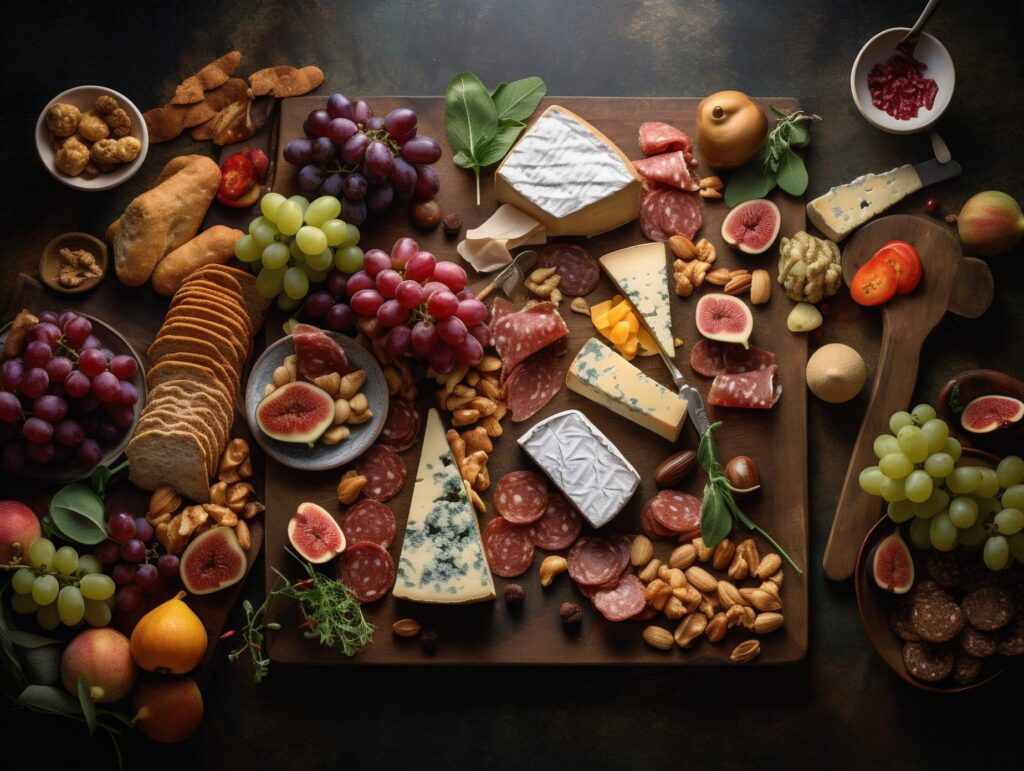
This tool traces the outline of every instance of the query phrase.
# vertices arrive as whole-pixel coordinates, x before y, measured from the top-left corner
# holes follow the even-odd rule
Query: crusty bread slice
[[[204,503],[209,501],[209,479],[204,453],[197,437],[190,432],[179,430],[164,430],[152,429],[136,433],[126,448],[126,454],[129,464],[129,477],[133,484],[145,490],[154,490],[163,485],[169,485],[182,496],[195,502]]]

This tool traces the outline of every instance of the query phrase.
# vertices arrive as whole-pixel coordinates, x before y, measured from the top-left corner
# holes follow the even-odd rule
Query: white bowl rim
[[[138,172],[148,155],[149,143],[148,128],[140,110],[128,97],[112,88],[96,84],[84,84],[69,88],[49,100],[39,114],[36,125],[35,135],[37,154],[43,166],[53,178],[70,188],[87,192],[99,192],[111,189],[129,180]],[[58,171],[52,161],[47,161],[41,151],[40,135],[42,131],[49,133],[45,126],[45,116],[50,107],[68,96],[87,89],[93,89],[105,92],[117,99],[133,113],[133,122],[139,125],[142,148],[137,158],[122,169],[102,176],[111,178],[98,185],[82,185],[77,177],[71,177]]]
[[[923,119],[912,119],[903,123],[910,124],[903,126],[895,125],[895,121],[885,113],[884,121],[874,113],[880,112],[872,105],[863,105],[857,91],[858,71],[865,53],[880,37],[896,32],[906,33],[910,31],[910,27],[893,27],[881,31],[870,38],[860,49],[854,61],[850,76],[851,93],[855,105],[860,113],[872,126],[893,134],[912,134],[928,130],[942,115],[948,107],[955,88],[956,72],[952,57],[944,45],[935,36],[923,31],[921,36],[937,46],[950,63],[950,76],[945,99],[939,109],[934,109]]]

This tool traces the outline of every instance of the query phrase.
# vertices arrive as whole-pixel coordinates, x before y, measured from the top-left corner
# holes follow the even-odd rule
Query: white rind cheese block
[[[602,133],[578,116],[563,107],[551,106],[541,114],[517,142],[496,171],[495,186],[498,201],[511,204],[541,223],[549,235],[594,236],[630,222],[638,216],[641,191],[641,179],[624,153]]]
[[[467,497],[463,482],[450,448],[438,412],[432,408],[428,415],[423,447],[408,517],[393,593],[395,597],[426,603],[467,603],[495,599],[495,590],[483,547],[476,515]]]
[[[610,348],[594,337],[583,346],[570,366],[566,378],[567,388],[581,395],[671,442],[676,441],[687,419],[687,400],[646,375]]]
[[[815,226],[830,239],[837,242],[842,240],[854,230],[909,195],[921,189],[924,185],[912,165],[905,165],[881,174],[867,174],[857,178],[846,184],[834,187],[826,194],[809,202],[806,207],[808,217]]]
[[[468,230],[465,239],[458,244],[457,251],[477,272],[490,272],[506,266],[512,262],[511,250],[520,246],[545,244],[546,236],[543,226],[536,220],[520,211],[510,204],[502,204],[489,219],[476,228]]]
[[[665,244],[658,242],[650,242],[619,250],[603,256],[599,261],[602,267],[637,312],[640,320],[651,334],[659,346],[670,359],[675,356],[675,345],[672,324],[666,249]]]

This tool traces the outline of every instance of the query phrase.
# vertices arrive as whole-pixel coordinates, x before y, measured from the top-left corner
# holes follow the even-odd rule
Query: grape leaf
[[[782,190],[794,196],[802,196],[808,185],[808,175],[803,160],[788,148],[781,157],[777,174],[777,183]]]
[[[730,178],[726,186],[724,199],[727,206],[731,209],[744,202],[765,197],[776,186],[776,178],[774,173],[765,169],[763,156],[759,155],[735,171]]]
[[[508,84],[502,83],[495,88],[491,95],[492,99],[500,120],[526,121],[536,109],[540,101],[546,94],[546,85],[541,78],[533,76],[514,81]]]

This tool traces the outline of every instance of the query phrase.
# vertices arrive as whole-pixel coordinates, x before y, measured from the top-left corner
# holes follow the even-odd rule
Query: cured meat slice
[[[502,316],[494,324],[494,346],[504,365],[503,374],[510,374],[514,368],[532,354],[568,335],[568,330],[563,319],[553,304],[549,302],[542,302],[527,309]]]
[[[536,547],[549,551],[556,551],[567,548],[573,544],[579,536],[582,526],[582,518],[560,493],[549,493],[547,499],[546,509],[541,517],[530,526],[529,536]]]
[[[1015,607],[1013,596],[1007,590],[997,587],[986,587],[968,593],[961,602],[961,607],[970,625],[976,629],[983,631],[993,631],[1007,625],[1014,615]]]
[[[322,330],[307,324],[297,324],[292,334],[296,357],[296,368],[299,376],[310,381],[318,377],[335,372],[346,374],[348,370],[347,357],[339,344]]]
[[[890,617],[890,625],[894,632],[904,641],[920,641],[921,639],[913,627],[911,615],[912,611],[912,605],[909,599],[906,599],[897,605]]]
[[[541,254],[538,264],[540,268],[554,267],[557,275],[561,278],[558,288],[562,295],[571,297],[588,295],[597,285],[600,277],[600,268],[598,262],[582,247],[576,244],[552,243],[547,246]]]
[[[528,528],[513,524],[503,518],[494,518],[484,529],[482,535],[483,545],[491,572],[501,577],[510,578],[519,576],[528,571],[533,562],[534,546],[528,535]]]
[[[954,664],[952,674],[952,679],[959,684],[966,684],[974,681],[980,673],[983,665],[983,660],[979,658],[962,651],[955,652]]]
[[[913,676],[921,680],[932,682],[940,681],[947,677],[952,671],[954,663],[954,653],[947,648],[920,642],[906,642],[903,649],[903,658],[907,671]]]
[[[422,414],[417,405],[410,401],[398,398],[391,398],[389,405],[388,414],[380,438],[380,442],[391,447],[397,452],[401,453],[407,450],[417,441],[422,425]]]
[[[687,158],[687,153],[680,151],[665,153],[648,158],[633,161],[634,166],[639,174],[646,180],[660,183],[683,190],[696,191],[700,190],[700,181],[693,172]]]
[[[641,151],[646,155],[650,155],[679,150],[687,152],[692,151],[692,144],[688,136],[678,129],[666,123],[652,121],[642,123],[639,128],[639,143]]]
[[[363,499],[350,508],[341,525],[347,543],[356,543],[364,541],[375,543],[385,549],[390,546],[396,533],[396,522],[394,514],[390,508],[379,502],[371,499]]]
[[[533,354],[513,370],[504,383],[503,394],[508,406],[513,423],[527,420],[546,405],[560,390],[564,378],[557,363],[558,351],[555,343]]]
[[[614,589],[600,590],[592,596],[592,601],[596,609],[607,619],[614,622],[624,621],[634,617],[643,612],[647,604],[646,602],[644,586],[637,576],[630,574],[621,577]]]
[[[337,572],[338,578],[343,581],[361,603],[370,603],[382,599],[391,588],[394,583],[396,575],[395,565],[389,553],[377,543],[362,541],[348,546],[339,562]]]
[[[362,456],[357,466],[358,475],[367,476],[367,482],[362,491],[367,498],[382,502],[391,499],[401,491],[406,479],[406,469],[404,463],[392,447],[382,444],[376,444]]]
[[[691,368],[698,374],[707,377],[713,377],[726,372],[724,357],[726,344],[705,339],[701,339],[691,348],[690,359]]]
[[[514,471],[504,475],[498,482],[495,488],[494,497],[495,508],[500,515],[513,524],[528,524],[538,521],[544,514],[547,507],[548,490],[546,480],[537,473],[530,471]]]
[[[1011,623],[999,632],[998,643],[998,653],[1004,656],[1015,656],[1024,655],[1024,615],[1018,614]]]
[[[584,586],[599,587],[617,579],[628,565],[628,549],[625,553],[625,561],[623,561],[623,552],[618,543],[598,536],[584,536],[574,544],[567,557],[569,575],[578,584]]]
[[[700,535],[701,506],[701,501],[694,496],[678,490],[663,490],[657,494],[651,502],[651,515],[654,521],[673,533]]]
[[[959,637],[959,641],[963,650],[970,655],[981,658],[987,657],[993,655],[997,652],[997,638],[991,634],[977,630],[970,626],[964,628]]]
[[[770,409],[778,400],[782,392],[782,387],[779,381],[779,366],[771,365],[767,369],[735,374],[718,374],[712,383],[707,403],[716,406],[755,409]]]
[[[641,512],[641,526],[645,534],[652,539],[673,537],[677,534],[666,528],[654,519],[651,508],[652,498],[643,505]]]
[[[726,373],[736,374],[764,370],[775,364],[775,355],[771,352],[752,345],[748,350],[739,344],[724,344],[724,350],[723,361]]]
[[[912,599],[911,621],[914,629],[925,642],[940,643],[950,640],[961,632],[965,624],[964,614],[959,605],[943,590],[941,594],[920,595]]]
[[[699,195],[688,191],[681,190],[656,183],[650,183],[651,188],[642,194],[639,217],[642,231],[652,241],[667,241],[672,235],[682,235],[692,239],[702,224],[702,218]]]
[[[647,190],[646,185],[641,197],[640,211],[638,215],[642,231],[649,240],[665,242],[670,236],[660,227],[660,212],[659,201],[668,188],[663,188],[659,186],[652,190]]]
[[[494,299],[491,310],[491,316],[489,326],[493,337],[495,326],[500,319],[515,312],[515,309],[511,302],[504,298],[499,296]]]

